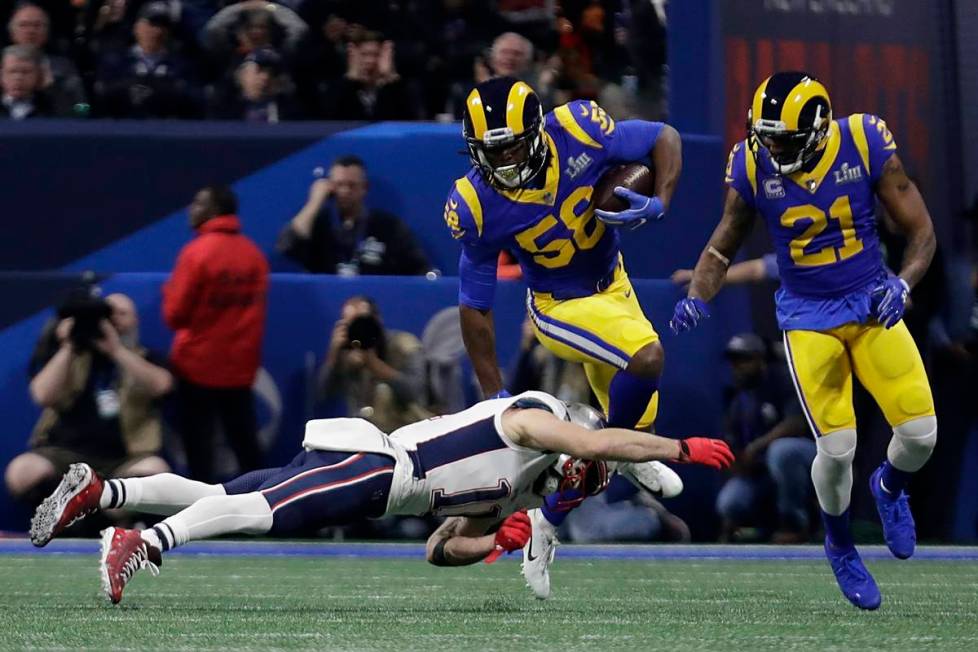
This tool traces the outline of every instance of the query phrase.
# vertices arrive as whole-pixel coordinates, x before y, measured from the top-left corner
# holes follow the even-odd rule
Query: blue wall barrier
[[[295,454],[301,441],[304,421],[314,416],[336,416],[335,406],[309,407],[310,385],[309,370],[321,363],[335,319],[344,300],[355,294],[368,294],[378,301],[386,326],[419,334],[434,312],[456,303],[457,280],[450,277],[431,281],[419,278],[369,278],[349,279],[321,276],[274,274],[270,288],[268,317],[263,352],[263,366],[270,374],[283,400],[277,436],[268,451],[268,463],[281,464]],[[662,388],[663,398],[658,427],[662,433],[681,435],[716,433],[720,417],[723,377],[722,348],[728,336],[749,326],[742,293],[725,291],[717,301],[713,317],[694,332],[680,337],[671,336],[666,325],[679,291],[667,281],[635,281],[636,293],[651,320],[659,327],[668,356]],[[4,466],[22,450],[40,411],[29,401],[27,364],[42,326],[52,313],[45,310],[0,331],[0,383],[0,414],[4,414],[4,431],[0,443],[0,465]],[[149,347],[165,353],[172,337],[160,317],[161,285],[166,275],[158,273],[126,273],[113,276],[103,283],[104,292],[124,292],[136,302],[141,320],[141,341]],[[524,288],[520,283],[506,282],[499,284],[495,314],[500,362],[505,366],[516,353],[524,310]],[[24,528],[23,512],[14,508],[4,492],[0,498],[0,529]],[[49,293],[54,280],[64,284],[71,279],[26,274],[21,282],[25,288]],[[690,500],[695,500],[697,487],[689,487]],[[707,480],[702,490],[708,491],[713,481]]]
[[[93,269],[103,272],[169,271],[181,246],[191,237],[184,209],[196,189],[212,181],[233,183],[240,199],[245,231],[259,243],[279,272],[298,269],[273,251],[277,233],[305,202],[314,171],[342,154],[353,153],[365,159],[371,181],[368,204],[400,215],[416,233],[434,265],[448,275],[457,273],[458,246],[443,223],[443,204],[453,181],[469,169],[458,125],[385,123],[361,127],[323,123],[263,126],[216,123],[77,123],[56,121],[15,128],[0,123],[7,154],[0,165],[5,181],[5,210],[19,217],[0,246],[0,268],[8,270]],[[667,220],[623,237],[624,247],[633,277],[666,277],[675,267],[692,265],[719,217],[724,156],[718,138],[684,135],[684,174]]]

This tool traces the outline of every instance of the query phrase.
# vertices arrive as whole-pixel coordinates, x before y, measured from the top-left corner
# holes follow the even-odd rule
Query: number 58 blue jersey
[[[869,289],[886,276],[877,230],[875,188],[887,159],[896,151],[896,144],[884,121],[874,115],[855,114],[832,122],[822,157],[812,171],[782,176],[775,171],[765,149],[755,158],[746,141],[734,145],[728,161],[725,180],[749,206],[759,212],[765,221],[775,248],[782,287],[777,296],[779,322],[783,329],[826,329],[850,322],[865,322],[869,314]]]
[[[575,101],[557,108],[544,117],[544,138],[550,154],[539,186],[510,191],[490,186],[475,167],[455,182],[444,208],[444,218],[454,238],[461,241],[459,303],[484,310],[492,307],[498,254],[505,248],[519,260],[525,280],[532,291],[552,294],[557,298],[573,298],[594,295],[598,282],[612,273],[619,259],[618,232],[595,218],[590,200],[595,183],[612,165],[648,158],[663,124],[636,120],[617,123],[595,102]]]

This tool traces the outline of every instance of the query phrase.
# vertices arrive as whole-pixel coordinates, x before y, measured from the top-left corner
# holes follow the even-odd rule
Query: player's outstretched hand
[[[484,559],[485,563],[492,563],[505,552],[510,552],[521,549],[525,546],[532,533],[532,528],[530,520],[525,509],[514,513],[503,521],[495,535],[494,544],[494,550]]]
[[[664,205],[658,197],[651,197],[637,193],[627,188],[620,186],[616,186],[613,191],[616,196],[626,201],[630,207],[622,211],[613,212],[595,209],[594,213],[600,220],[610,225],[635,229],[641,226],[649,220],[659,221],[664,215]]]
[[[681,452],[678,462],[701,464],[716,469],[728,468],[734,462],[734,456],[726,442],[718,439],[699,437],[694,437],[680,440]]]
[[[899,322],[905,312],[910,289],[906,281],[899,276],[895,276],[873,289],[871,293],[873,314],[877,321],[887,329],[891,328]]]
[[[681,300],[676,304],[673,317],[669,323],[671,330],[676,334],[686,331],[691,330],[696,327],[701,319],[710,317],[710,312],[705,302],[698,298],[692,297],[688,297]]]

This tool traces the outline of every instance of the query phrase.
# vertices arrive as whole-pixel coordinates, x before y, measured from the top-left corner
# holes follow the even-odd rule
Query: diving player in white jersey
[[[124,588],[137,570],[147,568],[156,575],[164,552],[191,541],[232,533],[288,535],[385,515],[428,514],[453,517],[429,539],[427,560],[436,565],[466,565],[484,559],[499,548],[512,551],[525,544],[511,536],[513,528],[492,529],[518,510],[540,506],[544,497],[559,488],[579,488],[585,492],[599,492],[607,485],[608,461],[665,460],[703,464],[717,469],[729,466],[734,457],[723,441],[706,438],[671,439],[620,428],[589,429],[578,423],[594,424],[586,406],[568,405],[542,392],[527,392],[518,396],[484,401],[464,411],[405,426],[388,436],[363,419],[332,419],[308,421],[302,451],[285,467],[251,472],[222,485],[205,484],[168,473],[141,478],[102,480],[87,464],[73,464],[54,493],[41,504],[31,524],[31,540],[41,547],[72,523],[101,509],[126,508],[172,516],[143,531],[112,527],[102,532],[101,572],[104,592],[114,604],[120,602]],[[519,514],[515,526],[525,526],[525,515]]]

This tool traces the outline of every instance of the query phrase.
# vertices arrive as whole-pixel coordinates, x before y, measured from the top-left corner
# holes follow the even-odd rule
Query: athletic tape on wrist
[[[725,256],[714,247],[712,245],[707,248],[707,252],[712,255],[716,258],[726,266],[729,267],[730,263],[730,259]]]

